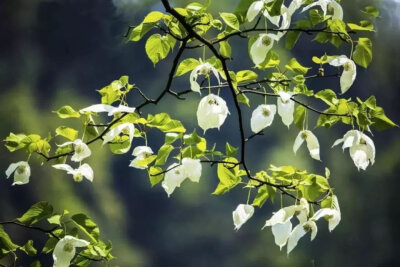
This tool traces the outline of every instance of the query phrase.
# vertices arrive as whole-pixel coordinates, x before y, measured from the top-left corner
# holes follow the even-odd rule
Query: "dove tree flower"
[[[201,93],[199,84],[197,81],[198,76],[201,75],[205,76],[209,76],[211,72],[212,72],[217,79],[218,80],[218,84],[220,84],[220,81],[219,74],[216,68],[211,65],[210,63],[206,62],[202,62],[201,58],[200,60],[199,58],[200,63],[198,66],[193,69],[190,75],[190,80],[191,90],[195,92]]]
[[[86,164],[82,164],[79,168],[75,169],[70,166],[71,165],[65,164],[57,164],[52,166],[53,168],[66,171],[67,173],[72,175],[75,182],[79,182],[83,181],[83,178],[85,178],[91,182],[93,182],[94,174],[93,170],[89,165],[85,163]]]
[[[108,114],[108,116],[112,116],[116,114],[125,113],[131,113],[135,112],[135,108],[133,108],[123,105],[119,105],[118,107],[110,106],[112,105],[100,104],[96,104],[80,110],[80,113],[89,113],[87,112],[100,113],[107,112]]]
[[[304,141],[306,141],[308,150],[310,154],[313,159],[320,160],[320,148],[319,143],[317,138],[311,131],[307,130],[302,130],[304,131],[300,131],[296,138],[294,143],[293,150],[295,154]]]
[[[303,12],[311,8],[318,6],[322,9],[324,16],[326,16],[328,10],[330,7],[333,11],[332,19],[336,19],[343,20],[343,10],[341,6],[337,1],[333,0],[318,0],[307,6],[303,8],[302,12]]]
[[[329,64],[336,67],[343,66],[343,71],[340,80],[341,92],[344,93],[351,87],[354,82],[356,78],[356,72],[357,74],[355,62],[344,55],[342,55],[330,61]]]
[[[131,144],[134,134],[135,128],[133,123],[122,123],[113,128],[104,135],[103,140],[103,145],[114,140],[114,138],[121,135],[121,134],[126,135],[128,136],[129,144]],[[130,145],[122,149],[120,149],[120,153],[125,153],[129,151],[130,147]]]
[[[311,231],[311,242],[315,239],[318,230],[317,228],[316,221],[323,217],[328,220],[328,225],[329,231],[334,230],[339,223],[341,219],[341,215],[338,200],[335,194],[332,198],[332,208],[323,208],[317,211],[309,220],[301,222],[296,226],[290,234],[288,239],[287,250],[288,255],[297,245],[299,240],[306,234]]]
[[[311,240],[312,242],[315,238],[317,234],[318,229],[316,224],[314,220],[308,220],[308,221],[301,223],[298,224],[289,235],[287,243],[287,254],[289,254],[297,245],[299,240],[309,232],[311,231]]]
[[[264,129],[272,124],[274,117],[276,113],[276,105],[270,105],[262,104],[264,105],[260,105],[253,111],[251,119],[251,130],[255,133],[257,133]]]
[[[74,151],[74,153],[71,158],[71,161],[78,162],[80,162],[91,155],[91,151],[87,144],[85,143],[80,139],[77,139],[73,141],[66,142],[58,146],[62,147],[70,145],[73,145]]]
[[[29,179],[31,174],[31,170],[29,165],[28,162],[24,161],[20,161],[20,162],[10,164],[5,173],[7,177],[7,180],[14,172],[14,181],[12,185],[21,185],[29,183]]]
[[[132,167],[139,169],[145,169],[147,168],[147,164],[142,164],[143,160],[144,161],[154,154],[154,153],[150,147],[146,146],[137,146],[133,151],[132,155],[136,157],[131,161],[131,162],[129,166]]]
[[[292,217],[296,215],[300,223],[304,223],[307,220],[309,212],[309,205],[306,199],[302,198],[300,201],[299,205],[294,205],[282,208],[277,212],[268,220],[266,222],[263,229],[268,226],[271,226],[272,233],[273,233],[276,245],[277,245],[281,248],[286,245],[290,234],[292,230],[292,225],[291,221]]]
[[[86,247],[90,244],[87,240],[79,239],[69,235],[67,235],[58,241],[54,249],[53,254],[53,258],[54,262],[53,267],[66,267],[70,266],[71,261],[74,257],[76,252],[76,248],[79,247]]]
[[[182,182],[184,182],[187,178],[193,182],[199,182],[200,176],[201,178],[202,167],[199,159],[183,158],[181,164],[174,163],[168,167],[163,181],[162,186],[168,195],[169,198],[176,188],[181,186]]]
[[[227,105],[224,99],[218,96],[213,94],[209,94],[201,99],[197,111],[197,116],[198,124],[205,132],[209,129],[214,128],[219,128],[224,122],[229,112]]]
[[[233,221],[235,226],[234,230],[239,230],[244,223],[245,223],[253,216],[254,212],[254,208],[252,205],[244,204],[239,204],[235,210],[232,214],[233,216]]]
[[[280,91],[277,93],[279,96],[277,100],[278,113],[281,117],[282,118],[282,122],[289,128],[289,127],[292,123],[294,119],[294,101],[291,100],[291,96],[292,97],[294,93],[292,92],[288,92]]]
[[[254,64],[257,65],[261,64],[265,59],[268,53],[272,48],[274,44],[274,42],[279,40],[278,36],[274,34],[270,33],[263,33],[258,35],[258,37],[252,45],[250,49],[250,52],[251,58]]]
[[[280,16],[271,16],[266,8],[265,8],[267,4],[274,1],[275,0],[259,0],[261,1],[256,1],[254,2],[250,5],[246,15],[246,19],[250,22],[254,20],[254,19],[258,14],[262,13],[264,17],[265,17],[273,24],[278,27],[279,25]]]
[[[344,135],[342,139],[339,139],[335,141],[332,147],[336,146],[343,143],[342,150],[349,148],[350,155],[354,163],[358,170],[361,169],[365,171],[369,164],[373,165],[375,161],[375,156],[376,152],[375,150],[375,146],[371,138],[361,132],[357,130],[350,130]]]
[[[328,227],[330,232],[334,230],[341,220],[341,214],[339,205],[337,197],[335,196],[336,195],[332,196],[332,208],[323,208],[319,210],[314,214],[312,218],[316,221],[323,217],[327,219],[328,221]]]

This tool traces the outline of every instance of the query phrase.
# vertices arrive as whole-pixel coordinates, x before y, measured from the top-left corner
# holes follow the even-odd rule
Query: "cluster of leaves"
[[[41,254],[48,254],[52,252],[60,239],[67,235],[88,240],[90,243],[86,248],[77,253],[72,262],[75,266],[89,266],[91,261],[108,262],[114,258],[111,253],[112,247],[111,242],[104,242],[100,236],[100,231],[96,223],[86,215],[81,213],[71,215],[67,209],[60,213],[54,211],[52,206],[46,202],[39,202],[30,207],[22,216],[11,221],[0,223],[0,258],[7,256],[12,257],[12,266],[15,266],[19,257],[17,253],[22,252],[33,259],[30,267],[38,267],[42,266],[39,260],[34,260]],[[39,250],[39,245],[34,244],[33,240],[29,240],[23,245],[19,245],[13,242],[11,238],[5,230],[9,225],[15,227],[36,231],[41,233],[48,239]]]

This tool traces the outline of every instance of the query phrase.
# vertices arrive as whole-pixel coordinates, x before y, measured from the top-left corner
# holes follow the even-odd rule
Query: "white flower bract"
[[[140,162],[146,159],[152,155],[154,153],[150,147],[146,146],[137,146],[133,151],[132,155],[136,158],[132,160],[129,166],[132,167],[139,169],[146,169],[146,166],[141,165]]]
[[[255,133],[257,133],[264,129],[272,124],[274,117],[276,113],[276,105],[268,105],[262,104],[264,105],[260,105],[253,111],[251,119],[251,130]]]
[[[294,117],[294,101],[291,100],[291,96],[292,97],[294,93],[290,92],[279,91],[278,94],[279,96],[277,100],[278,113],[281,117],[282,118],[282,122],[289,128],[289,126],[293,123]]]
[[[201,99],[197,111],[197,118],[198,124],[205,132],[209,129],[214,128],[219,128],[224,122],[229,112],[226,102],[222,98],[218,96],[213,94],[209,94]]]
[[[332,19],[336,19],[343,20],[343,12],[342,8],[340,4],[334,0],[318,0],[307,6],[303,8],[302,12],[303,12],[313,7],[320,6],[321,10],[322,9],[324,16],[326,16],[328,9],[328,8],[332,8],[333,12]]]
[[[335,141],[332,147],[336,146],[343,143],[342,150],[349,148],[350,155],[354,163],[358,170],[361,169],[365,171],[369,164],[373,165],[375,161],[375,155],[376,153],[374,144],[371,138],[361,132],[357,130],[350,130],[344,135],[342,139],[339,139]]]
[[[220,80],[218,72],[215,67],[213,67],[210,63],[206,62],[204,64],[200,58],[200,65],[193,69],[190,75],[190,80],[191,90],[195,92],[201,93],[200,90],[200,86],[197,81],[198,75],[202,75],[207,76],[212,72],[217,79],[218,80],[218,84],[220,84]]]
[[[70,166],[71,165],[65,164],[57,164],[52,166],[53,168],[66,171],[67,173],[72,175],[75,182],[80,182],[85,178],[91,182],[93,182],[94,174],[93,170],[89,165],[85,163],[86,164],[82,164],[79,168],[75,169]]]
[[[135,112],[135,108],[133,108],[123,105],[119,105],[118,107],[110,106],[112,105],[100,104],[95,104],[80,110],[79,112],[82,113],[92,112],[93,113],[100,113],[107,112],[108,114],[108,116],[112,116],[118,113],[131,113]]]
[[[313,159],[320,160],[320,148],[319,143],[317,138],[311,131],[307,130],[302,130],[304,131],[300,131],[296,138],[294,143],[293,150],[295,154],[304,141],[306,141],[308,150],[310,154]]]
[[[54,249],[53,254],[53,258],[54,262],[53,267],[66,267],[70,266],[71,261],[74,257],[76,252],[76,248],[79,247],[86,247],[90,244],[87,240],[79,239],[69,235],[67,235],[58,241]]]
[[[121,134],[128,135],[129,139],[128,139],[130,144],[131,143],[134,136],[134,134],[135,128],[133,123],[122,123],[111,129],[104,135],[103,140],[103,145],[107,143],[112,141],[113,139]],[[121,149],[121,153],[125,153],[130,150],[130,145],[125,148]]]
[[[254,208],[252,205],[244,204],[239,204],[235,210],[232,214],[233,218],[233,222],[235,226],[235,230],[239,230],[242,226],[245,223],[253,216],[254,212]]]
[[[267,33],[261,33],[263,34],[259,34],[258,38],[256,40],[252,45],[250,49],[250,52],[251,58],[254,64],[257,65],[261,64],[265,59],[268,53],[273,46],[275,41],[279,39],[275,34]]]
[[[21,185],[29,183],[29,179],[31,174],[31,170],[29,165],[28,162],[24,161],[20,161],[20,162],[10,164],[5,173],[7,177],[7,180],[14,172],[14,180],[12,185]]]
[[[357,71],[356,70],[356,66],[353,60],[352,60],[346,57],[348,56],[342,55],[330,61],[329,64],[336,67],[343,66],[343,71],[340,80],[341,92],[342,94],[346,92],[351,87],[354,82],[356,78]]]
[[[73,145],[74,151],[74,153],[71,158],[71,161],[78,162],[80,162],[91,155],[91,151],[87,144],[85,143],[80,139],[77,139],[71,142],[66,142],[58,146],[60,146],[61,147],[69,145]]]

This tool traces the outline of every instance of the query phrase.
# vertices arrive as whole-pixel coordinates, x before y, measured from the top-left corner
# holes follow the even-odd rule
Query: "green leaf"
[[[115,102],[119,100],[123,94],[121,90],[124,86],[120,80],[114,80],[113,82],[99,90],[98,91],[101,95],[102,96],[101,101],[102,104],[105,104],[110,105]]]
[[[317,64],[320,64],[321,65],[329,63],[332,59],[336,58],[338,56],[329,56],[325,54],[326,55],[324,55],[320,58],[319,58],[315,56],[312,57],[312,61]]]
[[[281,15],[281,8],[284,1],[282,0],[275,0],[271,3],[267,4],[267,9],[270,15],[272,16],[276,16]]]
[[[60,135],[72,141],[77,139],[78,135],[78,131],[72,128],[65,126],[60,126],[55,130],[56,134],[56,135]]]
[[[363,38],[359,37],[358,42],[353,55],[354,62],[361,66],[365,68],[367,68],[370,63],[372,60],[372,41],[368,38]]]
[[[162,168],[154,166],[151,166],[149,169],[148,173],[150,182],[153,187],[162,181],[164,176]],[[158,174],[161,173],[163,174]]]
[[[376,8],[372,6],[366,6],[362,12],[367,15],[371,17],[375,18],[379,17],[379,10]]]
[[[245,22],[246,18],[246,16],[248,9],[253,2],[253,0],[240,0],[240,1],[237,6],[234,13],[236,15],[238,19],[240,24],[242,24]]]
[[[239,167],[237,164],[234,168],[232,164],[227,164],[219,163],[217,169],[217,171],[219,182],[218,186],[212,194],[216,195],[220,195],[228,192],[229,191],[241,182],[241,179],[239,175]],[[237,163],[238,161],[234,158],[226,158],[224,161],[228,162]]]
[[[236,30],[239,30],[239,21],[236,15],[232,13],[220,13],[220,15],[224,22],[230,27]]]
[[[308,70],[312,68],[308,67],[305,67],[300,64],[296,59],[297,58],[292,58],[285,67],[290,70],[298,74],[305,75],[308,71]]]
[[[185,129],[180,121],[171,119],[169,115],[166,113],[160,113],[153,116],[153,115],[149,114],[147,118],[147,122],[149,123],[145,124],[150,127],[155,127],[164,132],[171,132],[182,133],[186,132],[186,129]]]
[[[170,144],[174,143],[174,142],[182,137],[182,135],[177,133],[168,133],[165,135],[165,139],[164,143],[166,144]]]
[[[158,21],[162,19],[166,15],[158,11],[153,11],[148,14],[144,19],[141,24],[134,28],[131,33],[129,39],[131,41],[138,41],[150,30],[155,26]]]
[[[53,207],[47,202],[39,202],[31,206],[20,218],[16,219],[23,224],[29,226],[34,224],[42,220],[51,216],[53,212]]]
[[[7,252],[15,251],[19,246],[13,243],[10,237],[5,231],[2,225],[0,225],[0,258],[5,255],[9,253]]]
[[[76,111],[70,106],[67,105],[62,107],[56,111],[55,112],[59,117],[63,119],[68,118],[78,118],[80,117],[80,113]]]
[[[239,149],[239,148],[231,146],[227,141],[226,144],[226,148],[225,153],[227,157],[231,157],[235,156],[235,155]]]
[[[351,23],[347,23],[347,25],[351,30],[358,31],[369,31],[374,32],[374,28],[373,24],[369,21],[365,20],[361,20],[363,21],[360,21],[360,25],[355,24]]]
[[[37,254],[37,250],[35,249],[33,245],[33,241],[31,240],[29,240],[24,246],[20,247],[20,250],[24,251],[27,255],[32,257],[36,255]]]
[[[226,57],[227,58],[231,58],[231,50],[232,50],[230,45],[228,41],[223,41],[219,42],[220,49],[219,50],[222,56]]]
[[[325,89],[318,92],[314,95],[314,97],[320,99],[330,106],[335,106],[339,101],[336,94],[333,90],[329,89]]]
[[[175,76],[181,76],[188,72],[193,70],[195,68],[200,64],[199,60],[198,60],[194,58],[188,58],[182,61],[181,61],[177,68]]]
[[[386,116],[384,111],[383,108],[379,107],[377,107],[373,110],[371,110],[370,114],[372,118],[372,127],[373,127],[378,130],[383,130],[388,129],[394,127],[399,127],[399,125],[398,125]]]
[[[71,218],[83,233],[85,233],[90,239],[96,243],[99,241],[100,235],[100,231],[96,223],[89,218],[86,214],[76,214],[71,217]]]
[[[18,134],[10,133],[10,134],[5,140],[4,139],[6,148],[11,152],[13,152],[23,148],[27,145],[26,144],[22,142],[27,136],[24,134]]]
[[[279,56],[277,53],[272,50],[270,50],[267,55],[266,60],[262,63],[257,66],[261,69],[274,68],[278,66],[279,66],[280,61]]]
[[[155,165],[164,165],[166,162],[169,156],[169,155],[174,148],[173,146],[168,144],[163,144],[165,145],[161,146],[158,152],[156,160]]]
[[[298,105],[295,111],[294,116],[294,122],[297,127],[301,130],[303,130],[305,125],[306,108],[304,106]]]
[[[198,136],[198,135],[195,129],[190,135],[187,134],[183,136],[183,140],[185,145],[195,145],[198,150],[202,152],[204,152],[207,148],[207,142],[205,138]]]
[[[286,44],[285,42],[286,49],[290,50],[293,49],[300,37],[302,33],[303,32],[297,31],[289,31],[286,35]]]
[[[168,54],[170,50],[170,46],[168,42],[166,37],[159,34],[152,34],[147,40],[145,46],[145,50],[148,57],[153,63],[155,65],[161,60],[167,57]]]
[[[54,250],[55,247],[58,241],[59,240],[53,237],[50,237],[46,242],[43,248],[42,249],[41,253],[43,253],[47,254]]]
[[[257,80],[258,76],[258,74],[253,71],[249,70],[241,70],[243,71],[238,71],[236,74],[236,79],[237,83],[241,83],[254,81]]]
[[[271,202],[274,199],[276,191],[270,186],[268,185],[262,185],[262,186],[258,188],[257,194],[253,201],[252,205],[255,206],[259,207],[261,208],[264,204],[268,198],[271,198]]]

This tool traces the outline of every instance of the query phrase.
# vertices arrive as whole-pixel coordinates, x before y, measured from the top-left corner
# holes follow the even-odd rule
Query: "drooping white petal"
[[[375,156],[376,152],[374,144],[371,138],[364,134],[363,133],[361,137],[366,146],[367,150],[366,150],[369,161],[370,160],[372,166],[375,162]]]
[[[312,8],[321,4],[321,1],[317,1],[315,2],[314,2],[311,4],[303,8],[301,12],[304,12],[310,9],[311,8]],[[325,9],[324,16],[326,15],[326,11]]]
[[[281,96],[277,99],[278,113],[282,118],[282,122],[289,128],[289,127],[293,122],[294,118],[293,113],[294,115],[294,102],[290,99],[293,94],[291,93],[281,91],[277,93]]]
[[[124,105],[120,105],[116,108],[113,108],[113,109],[109,111],[108,116],[112,116],[118,113],[131,113],[135,112],[136,109],[133,107],[129,107]]]
[[[209,95],[202,98],[199,104],[197,111],[197,118],[199,126],[205,131],[212,128],[219,128],[224,122],[229,112],[228,108],[226,104],[225,100],[218,96],[213,94],[209,94]]]
[[[318,160],[320,160],[320,148],[319,143],[317,138],[312,132],[307,130],[306,133],[307,134],[306,139],[307,147],[309,151],[312,158]]]
[[[296,211],[296,206],[288,206],[290,207],[285,207],[279,210],[278,212],[274,213],[272,217],[268,220],[266,222],[263,228],[267,227],[268,226],[272,226],[276,224],[283,223],[285,223],[291,219],[294,215]]]
[[[93,170],[89,165],[85,163],[86,164],[81,165],[77,170],[79,172],[87,179],[92,182],[93,182],[94,174]]]
[[[166,173],[164,179],[162,183],[162,186],[168,195],[169,198],[172,193],[173,193],[176,187],[180,187],[181,184],[186,178],[184,170],[182,169],[182,165],[180,165],[176,163],[174,163],[167,168],[168,171]]]
[[[74,146],[74,153],[71,158],[71,160],[75,162],[79,162],[88,157],[91,155],[91,151],[87,144],[82,141],[81,139],[78,139],[73,142]]]
[[[346,55],[342,55],[330,61],[329,64],[336,67],[343,66],[344,68],[343,72],[340,79],[341,90],[342,94],[344,93],[351,87],[355,80],[357,72],[356,70],[356,66],[353,60],[349,59]]]
[[[190,80],[191,90],[196,92],[201,93],[200,88],[201,90],[200,86],[197,81],[198,75],[201,75],[206,76],[210,74],[210,72],[213,72],[218,81],[219,84],[220,82],[218,71],[209,63],[207,62],[203,63],[202,63],[194,68],[191,73],[190,76]]]
[[[334,209],[326,208],[324,208],[319,210],[314,214],[313,219],[316,221],[323,217],[327,218],[329,227],[329,231],[332,231],[339,223],[341,219],[340,210],[339,211]]]
[[[271,23],[277,27],[279,27],[279,24],[281,17],[280,15],[275,16],[271,16],[268,11],[269,10],[265,10],[263,13],[264,17],[266,17]]]
[[[250,49],[250,53],[252,60],[255,65],[258,65],[262,63],[265,59],[269,51],[273,46],[274,42],[277,38],[277,36],[273,34],[259,34],[259,36],[256,40],[252,45]]]
[[[65,171],[70,174],[74,169],[71,166],[67,164],[56,164],[51,166],[56,169]]]
[[[186,176],[193,182],[199,182],[201,176],[202,170],[202,166],[200,160],[200,159],[183,158],[182,161],[182,169]]]
[[[5,173],[8,179],[14,172],[14,180],[12,185],[21,185],[29,183],[29,179],[31,174],[31,170],[29,165],[28,162],[24,161],[20,161],[20,162],[10,164]]]
[[[123,123],[113,128],[104,135],[103,140],[103,145],[107,143],[112,141],[113,139],[121,134],[125,134],[129,136],[129,143],[131,143],[134,136],[134,124],[132,123]],[[121,150],[121,153],[126,153],[130,148],[130,146],[127,147]]]
[[[334,0],[331,0],[328,6],[333,9],[333,12],[332,19],[336,19],[343,20],[343,10],[340,4]]]
[[[250,6],[247,12],[246,18],[249,22],[253,21],[256,16],[260,13],[264,6],[264,2],[262,1],[254,1]]]
[[[370,162],[369,161],[367,150],[367,147],[364,145],[358,144],[353,146],[349,148],[350,155],[354,163],[358,170],[360,169],[364,170],[368,167]]]
[[[97,113],[106,112],[110,112],[115,109],[113,106],[104,104],[95,104],[80,110],[79,112],[81,113],[92,112]]]
[[[290,234],[292,230],[292,224],[290,220],[289,220],[284,223],[280,223],[274,224],[271,228],[272,232],[274,236],[275,244],[278,245],[281,250],[283,246],[285,246],[288,240]]]
[[[235,230],[239,230],[244,223],[245,223],[253,216],[254,212],[254,208],[252,205],[244,204],[239,204],[236,209],[237,210],[233,211],[233,221],[235,226]]]
[[[292,0],[290,4],[289,5],[288,10],[288,14],[290,17],[299,9],[302,4],[303,0]]]
[[[296,154],[297,151],[303,143],[305,139],[304,137],[303,139],[304,133],[306,131],[300,131],[295,140],[293,147],[293,152]]]
[[[151,148],[152,147],[144,146],[138,146],[133,150],[132,155],[137,157],[140,156],[144,156],[142,155],[146,154],[152,155],[154,153]]]
[[[254,133],[257,133],[264,129],[272,124],[274,117],[276,113],[276,105],[260,105],[253,111],[251,119],[251,128]]]
[[[68,235],[66,235],[66,236],[59,240],[56,245],[53,252],[53,258],[54,262],[53,267],[66,267],[70,266],[71,261],[74,257],[76,252],[76,247],[85,247],[89,245],[87,241],[82,239],[78,239],[72,236]]]
[[[311,220],[304,223],[300,224],[297,225],[290,234],[288,240],[287,250],[287,254],[288,254],[297,246],[298,242],[307,232],[311,231],[311,242],[316,237],[317,233],[317,226],[315,222]]]

